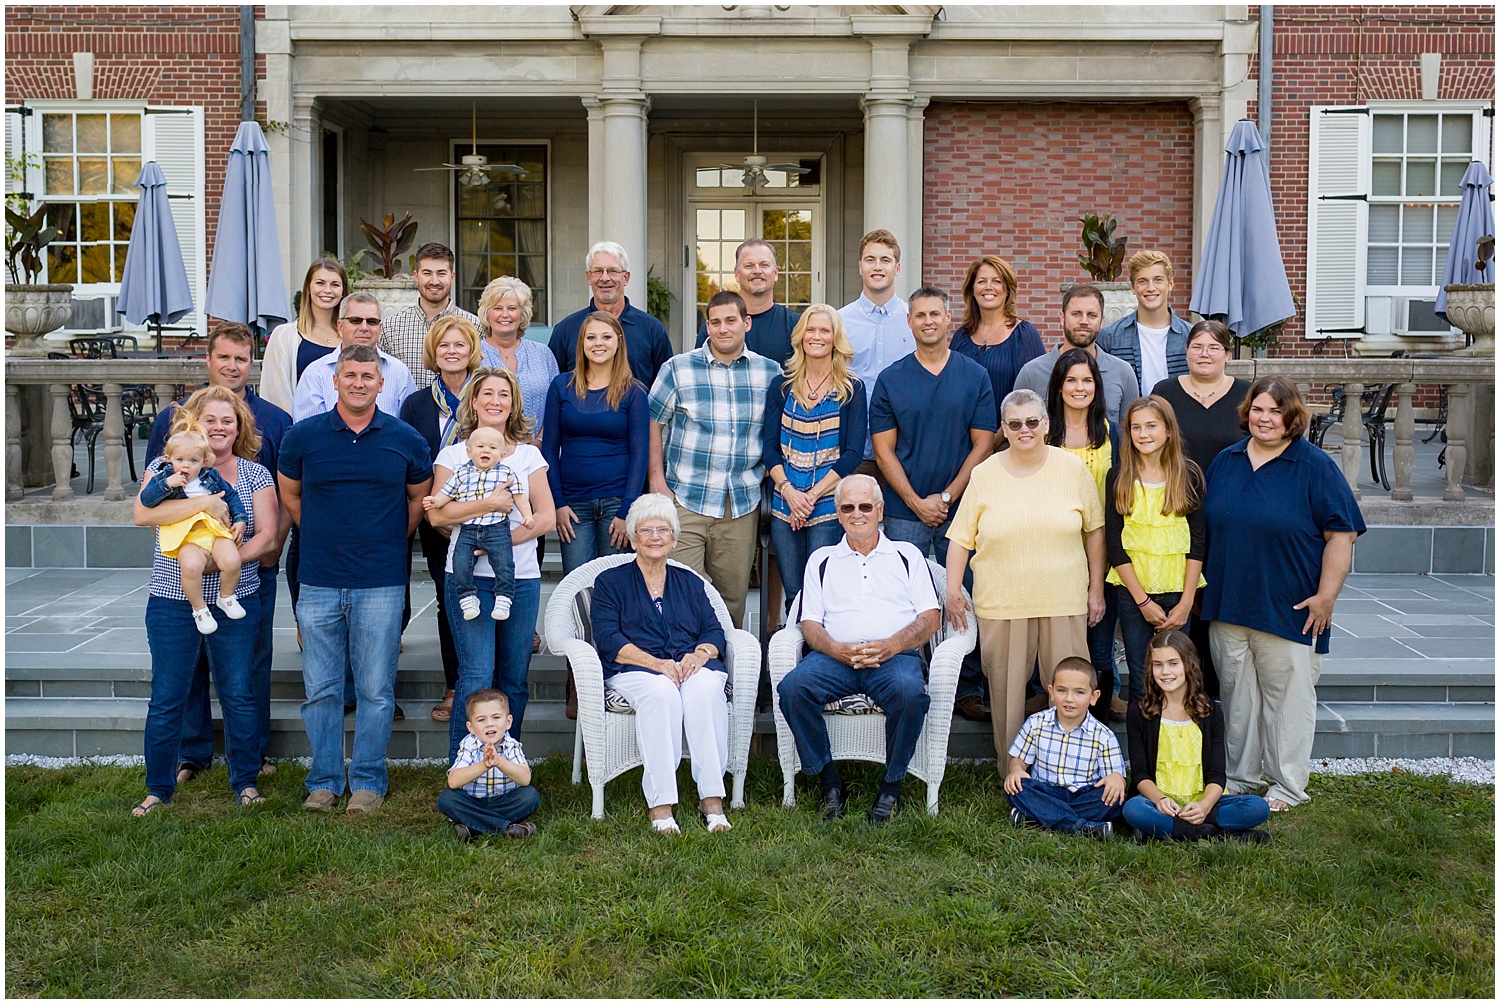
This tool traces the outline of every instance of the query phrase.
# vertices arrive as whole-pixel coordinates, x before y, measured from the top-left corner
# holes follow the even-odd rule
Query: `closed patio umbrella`
[[[230,151],[204,307],[209,316],[245,323],[262,334],[292,317],[284,279],[269,164],[269,147],[257,122],[241,122]]]
[[[149,161],[143,167],[136,185],[141,191],[132,226],[116,309],[132,323],[149,325],[155,329],[157,351],[161,349],[162,325],[173,323],[192,311],[194,303],[178,236],[168,203],[165,179],[156,161]]]
[[[1294,306],[1281,255],[1262,140],[1254,123],[1244,118],[1236,124],[1225,147],[1226,161],[1199,274],[1194,279],[1190,308],[1205,317],[1222,319],[1239,339],[1294,315]]]
[[[1481,162],[1470,162],[1461,182],[1462,194],[1454,230],[1450,242],[1441,285],[1460,284],[1475,284],[1494,281],[1493,260],[1486,275],[1476,269],[1478,237],[1495,234],[1493,213],[1488,190],[1494,180]],[[1446,322],[1447,291],[1440,288],[1436,301],[1435,314]]]

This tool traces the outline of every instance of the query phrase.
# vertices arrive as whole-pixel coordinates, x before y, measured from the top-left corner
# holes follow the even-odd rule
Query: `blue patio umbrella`
[[[1294,315],[1294,306],[1279,247],[1264,146],[1254,123],[1245,118],[1237,122],[1225,147],[1226,161],[1199,273],[1195,278],[1190,308],[1205,317],[1221,319],[1239,339]]]
[[[1476,268],[1478,237],[1495,234],[1493,213],[1488,190],[1494,180],[1481,162],[1470,162],[1461,182],[1462,194],[1454,230],[1450,242],[1441,285],[1494,282],[1493,270],[1484,275]],[[1446,313],[1447,292],[1440,288],[1435,305],[1435,315],[1448,322]],[[1493,269],[1493,259],[1488,268]]]
[[[143,167],[136,185],[141,191],[132,226],[117,308],[131,323],[149,325],[155,329],[157,349],[161,348],[161,325],[173,323],[193,310],[194,303],[178,236],[169,207],[165,179],[157,163],[149,160]]]
[[[269,163],[269,149],[259,124],[242,121],[231,146],[204,306],[208,316],[244,323],[263,333],[292,317],[284,279]]]

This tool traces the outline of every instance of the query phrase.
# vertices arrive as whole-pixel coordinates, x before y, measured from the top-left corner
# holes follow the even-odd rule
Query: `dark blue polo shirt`
[[[619,318],[624,334],[628,358],[633,374],[647,389],[651,388],[660,369],[674,353],[665,328],[660,321],[646,312],[632,306],[626,297],[626,307]],[[549,346],[555,356],[560,373],[571,373],[575,367],[574,355],[580,328],[587,316],[598,309],[591,298],[587,307],[565,317],[554,327]]]
[[[378,409],[366,429],[354,434],[336,408],[294,424],[281,444],[280,471],[284,477],[301,481],[301,549],[298,579],[302,585],[335,588],[369,588],[407,584],[409,571],[407,486],[424,482],[432,476],[429,445],[414,428]]]
[[[1202,591],[1202,618],[1246,627],[1307,645],[1314,640],[1302,631],[1308,612],[1292,608],[1317,592],[1321,573],[1326,531],[1363,533],[1367,526],[1339,465],[1324,451],[1299,436],[1276,458],[1253,471],[1247,453],[1248,439],[1224,449],[1209,466],[1204,507],[1208,534],[1208,549],[1204,572],[1208,584]],[[1316,652],[1328,653],[1330,631],[1317,637]]]
[[[769,310],[760,314],[748,314],[750,328],[746,336],[746,347],[751,351],[771,359],[783,367],[792,355],[791,334],[800,317],[800,313],[780,304],[774,304]],[[707,340],[706,321],[700,324],[695,347],[701,347]]]
[[[887,366],[877,378],[869,410],[870,435],[895,429],[898,434],[895,454],[915,492],[922,497],[943,491],[960,469],[972,448],[969,430],[976,428],[991,432],[997,429],[995,400],[989,375],[981,364],[952,351],[940,374],[932,375],[912,353]],[[893,490],[885,494],[885,515],[906,520],[920,519]]]
[[[257,461],[275,476],[277,472],[280,443],[293,424],[290,416],[281,408],[258,395],[251,386],[245,387],[245,401],[255,419],[257,432],[261,435],[261,445],[257,455]],[[176,409],[184,400],[171,403],[161,411],[153,424],[146,452],[145,464],[149,466],[164,450]]]

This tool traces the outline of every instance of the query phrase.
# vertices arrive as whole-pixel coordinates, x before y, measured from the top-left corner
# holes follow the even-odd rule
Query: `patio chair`
[[[545,635],[549,651],[566,658],[574,679],[578,697],[572,782],[579,784],[585,759],[593,795],[592,818],[604,817],[604,790],[607,782],[642,763],[636,737],[633,709],[613,691],[606,700],[602,662],[592,640],[590,608],[594,581],[603,570],[635,560],[633,553],[596,558],[569,573],[553,590],[545,612]],[[728,649],[723,656],[733,690],[729,711],[729,743],[728,772],[732,775],[731,808],[744,806],[744,785],[754,724],[754,705],[762,652],[753,634],[734,627],[722,598],[705,578],[706,593],[726,635]]]
[[[977,623],[969,593],[963,590],[968,622],[964,632],[954,631],[944,617],[939,632],[931,639],[927,687],[930,705],[907,772],[927,783],[927,813],[937,814],[939,791],[947,767],[947,751],[961,662],[977,643]],[[856,698],[830,703],[823,712],[834,760],[860,760],[885,763],[885,716],[865,694]],[[772,705],[784,785],[783,806],[795,806],[795,777],[800,768],[795,742],[779,705],[779,685],[804,655],[804,641],[799,617],[801,598],[799,593],[787,625],[771,638],[768,661],[773,693]],[[945,594],[946,574],[944,567],[929,559],[928,564],[940,602]]]

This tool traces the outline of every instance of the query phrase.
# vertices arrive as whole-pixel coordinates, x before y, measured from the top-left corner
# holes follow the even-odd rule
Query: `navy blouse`
[[[997,422],[1002,401],[1013,389],[1021,368],[1030,360],[1046,354],[1039,332],[1028,320],[1021,320],[1003,343],[987,346],[979,346],[973,341],[967,328],[962,328],[952,336],[950,343],[951,350],[980,363],[989,375],[994,396]]]
[[[721,656],[708,661],[704,668],[728,673],[722,659],[726,649],[726,637],[708,598],[703,580],[688,568],[668,565],[660,613],[652,598],[636,560],[603,571],[595,580],[590,613],[594,643],[600,655],[605,678],[627,671],[651,672],[643,667],[621,664],[615,661],[620,649],[631,643],[656,658],[678,660],[704,642],[716,646]]]

